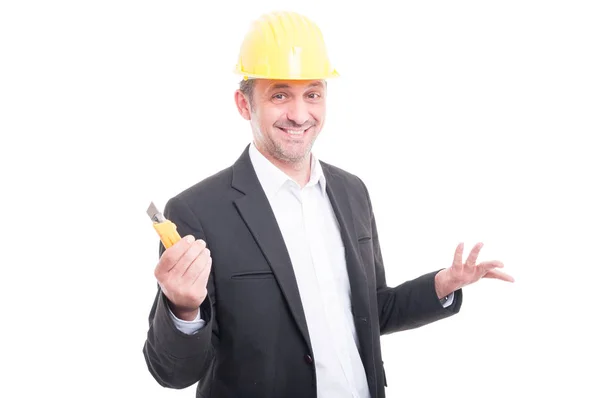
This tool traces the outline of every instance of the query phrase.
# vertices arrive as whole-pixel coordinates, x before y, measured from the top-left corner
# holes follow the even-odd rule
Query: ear
[[[235,93],[235,99],[236,105],[240,114],[244,119],[249,120],[251,115],[250,105],[248,100],[240,90],[238,89]]]

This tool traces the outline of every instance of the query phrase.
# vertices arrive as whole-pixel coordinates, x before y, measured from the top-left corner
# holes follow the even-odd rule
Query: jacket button
[[[312,364],[313,362],[313,358],[309,355],[307,353],[304,357],[305,361],[309,364]]]

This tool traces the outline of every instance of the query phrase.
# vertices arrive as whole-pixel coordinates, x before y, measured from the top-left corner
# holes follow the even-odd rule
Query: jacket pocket
[[[273,272],[269,270],[257,270],[253,271],[248,271],[231,274],[231,280],[238,280],[259,279],[263,279],[274,278]]]

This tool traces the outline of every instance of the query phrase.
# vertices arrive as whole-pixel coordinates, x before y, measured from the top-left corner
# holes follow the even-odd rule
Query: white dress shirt
[[[317,382],[317,397],[322,398],[370,398],[365,371],[358,351],[358,340],[351,310],[350,287],[346,266],[345,253],[338,223],[326,192],[326,181],[320,164],[312,154],[310,181],[302,188],[261,154],[254,145],[250,145],[250,158],[259,180],[273,210],[291,259],[307,323],[316,368]],[[199,316],[193,321],[181,321],[171,314],[177,328],[188,335],[194,333],[206,324]],[[453,293],[445,303],[444,307],[452,305]]]

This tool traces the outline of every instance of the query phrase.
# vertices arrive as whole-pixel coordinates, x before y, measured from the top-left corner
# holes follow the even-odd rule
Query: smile
[[[279,128],[278,126],[278,129],[284,132],[289,135],[294,136],[301,136],[307,131],[311,128],[310,127],[307,129],[287,129]]]

